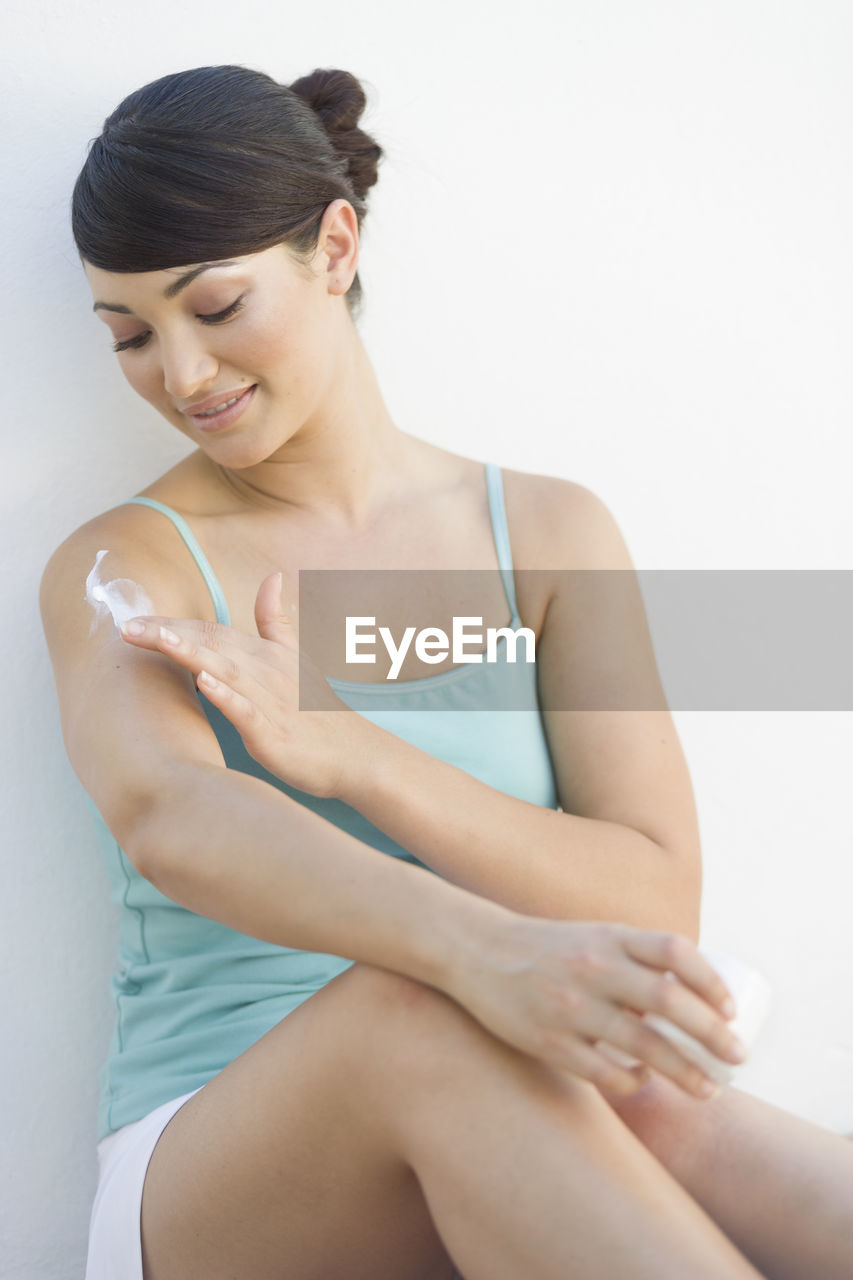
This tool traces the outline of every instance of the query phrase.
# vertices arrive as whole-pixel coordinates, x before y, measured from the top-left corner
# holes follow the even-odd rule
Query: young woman
[[[710,1081],[640,1015],[662,1013],[724,1061],[737,1062],[723,983],[697,949],[701,873],[696,818],[688,772],[667,710],[565,712],[567,693],[601,677],[601,650],[585,644],[562,569],[631,569],[619,529],[601,501],[579,484],[498,469],[417,440],[393,423],[357,329],[359,233],[382,151],[357,125],[366,100],[357,79],[342,71],[317,71],[288,87],[238,66],[170,74],[130,95],[107,120],[75,185],[72,226],[95,303],[130,385],[196,447],[143,493],[86,523],[55,552],[43,576],[42,604],[70,758],[92,801],[121,916],[115,1034],[101,1078],[100,1178],[90,1226],[87,1280],[280,1280],[519,1280],[839,1276],[853,1212],[839,1186],[852,1167],[844,1142],[729,1088],[706,1102]],[[492,570],[480,604],[485,626],[527,626],[536,636],[535,667],[493,663],[416,665],[408,656],[393,687],[378,667],[352,670],[323,636],[299,656],[296,573],[328,570]],[[608,652],[613,681],[627,665],[653,683],[656,673],[641,608],[633,607]],[[507,680],[523,680],[535,696],[527,711],[500,711]],[[461,613],[445,575],[434,621]]]

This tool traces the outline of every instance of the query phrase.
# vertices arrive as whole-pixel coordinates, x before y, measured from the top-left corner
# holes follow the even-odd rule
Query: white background
[[[527,0],[276,4],[250,0],[147,0],[145,5],[16,1],[2,69],[2,473],[3,869],[0,1237],[7,1280],[72,1280],[81,1276],[94,1178],[97,1075],[112,1028],[108,988],[117,924],[79,785],[65,759],[37,606],[39,572],[53,548],[81,522],[142,488],[183,454],[185,442],[126,387],[97,320],[67,227],[69,195],[89,140],[125,93],[164,73],[207,63],[240,62],[289,81],[317,66],[344,67],[364,80],[371,104],[364,122],[387,150],[362,240],[363,334],[397,424],[453,449],[509,467],[570,477],[598,492],[616,516],[638,568],[851,569],[851,299],[853,8],[840,0]],[[745,1088],[839,1132],[853,1131],[853,1014],[851,1010],[850,713],[689,713],[676,714],[695,784],[706,854],[703,943],[730,951],[765,971],[777,996],[768,1027],[742,1079]]]

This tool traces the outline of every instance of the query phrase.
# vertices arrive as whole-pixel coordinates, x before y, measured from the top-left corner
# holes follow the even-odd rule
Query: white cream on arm
[[[101,576],[100,564],[109,551],[105,549],[97,552],[95,563],[86,580],[86,600],[95,612],[90,629],[90,636],[98,623],[110,616],[117,630],[121,623],[137,616],[154,614],[154,608],[148,596],[138,584],[126,577],[104,581]]]

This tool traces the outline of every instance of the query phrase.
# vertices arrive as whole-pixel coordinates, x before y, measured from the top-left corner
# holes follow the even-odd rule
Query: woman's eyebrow
[[[165,288],[163,296],[169,299],[173,298],[185,288],[202,273],[210,269],[227,267],[238,264],[236,259],[202,264],[185,273]],[[96,301],[93,306],[93,312],[101,309],[128,315],[133,314],[130,308],[120,304],[116,304],[100,301]]]

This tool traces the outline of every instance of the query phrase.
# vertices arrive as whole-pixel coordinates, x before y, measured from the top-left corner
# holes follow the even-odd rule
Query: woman
[[[288,87],[240,67],[210,67],[165,77],[129,96],[108,119],[74,187],[73,230],[94,299],[130,385],[197,447],[138,497],[88,522],[57,550],[43,575],[42,604],[70,758],[93,802],[121,916],[115,1033],[102,1079],[99,1186],[92,1215],[87,1280],[296,1277],[503,1280],[561,1277],[756,1277],[748,1257],[835,1276],[850,1201],[826,1190],[849,1165],[843,1142],[730,1090],[704,1103],[713,1084],[640,1015],[662,1013],[725,1062],[737,1062],[723,983],[697,950],[700,870],[696,816],[686,768],[668,712],[564,714],[566,695],[586,685],[599,661],[576,628],[562,569],[632,567],[614,520],[593,493],[567,482],[499,470],[421,442],[394,426],[357,330],[359,234],[381,150],[358,126],[365,96],[349,73],[319,70]],[[536,636],[536,667],[443,661],[422,678],[408,657],[395,687],[356,682],[323,635],[300,660],[294,627],[298,570],[494,570],[482,599],[485,625],[525,624]],[[475,682],[487,695],[522,670],[542,708],[461,716]],[[654,662],[636,603],[611,663],[654,683]],[[778,1196],[813,1190],[820,1170],[814,1235],[795,1245]],[[745,1141],[741,1163],[729,1152],[727,1194],[711,1138],[730,1122]],[[780,1167],[766,1194],[753,1181],[770,1156]],[[449,589],[435,603],[445,624],[453,609]]]

